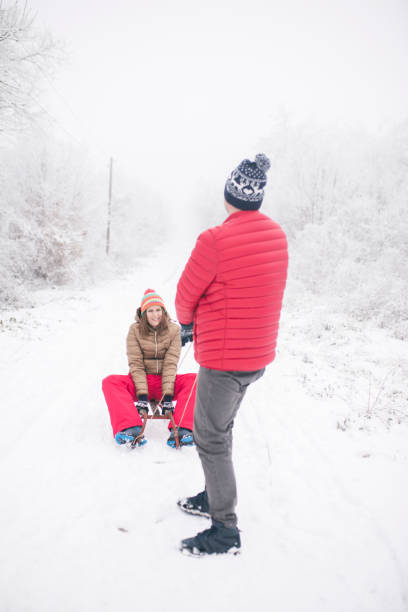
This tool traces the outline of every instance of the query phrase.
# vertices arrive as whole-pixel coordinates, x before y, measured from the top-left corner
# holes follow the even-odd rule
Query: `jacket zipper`
[[[157,375],[159,372],[158,364],[157,351],[158,348],[157,343],[157,332],[155,332],[155,353],[156,363],[156,367]]]

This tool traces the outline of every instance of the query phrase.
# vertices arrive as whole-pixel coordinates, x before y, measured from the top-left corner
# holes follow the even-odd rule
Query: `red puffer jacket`
[[[176,299],[176,311],[180,323],[188,324],[194,321],[194,335],[195,357],[199,364],[207,368],[222,370],[254,371],[262,368],[274,360],[281,308],[287,273],[288,257],[286,236],[279,225],[258,211],[239,211],[230,215],[222,225],[209,229],[200,235],[178,283]]]

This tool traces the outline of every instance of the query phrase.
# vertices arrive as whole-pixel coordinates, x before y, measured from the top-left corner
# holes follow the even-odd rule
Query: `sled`
[[[143,423],[142,428],[139,434],[131,443],[131,447],[134,448],[137,444],[139,440],[143,437],[146,426],[149,419],[160,420],[170,420],[174,434],[175,441],[176,445],[176,449],[180,449],[180,444],[178,434],[178,430],[174,420],[173,411],[168,411],[163,415],[161,414],[160,407],[160,403],[155,400],[149,401],[151,408],[152,412],[150,415],[146,410],[142,410],[140,413]]]

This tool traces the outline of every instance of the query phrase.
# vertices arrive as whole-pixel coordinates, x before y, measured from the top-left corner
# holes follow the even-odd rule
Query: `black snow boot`
[[[199,533],[194,537],[185,539],[181,541],[180,549],[182,553],[192,556],[201,556],[213,554],[233,554],[235,555],[240,553],[241,544],[239,531],[237,527],[227,527],[222,523],[213,520],[212,527]]]
[[[206,489],[195,496],[180,499],[177,503],[180,509],[190,514],[198,515],[203,517],[210,518],[210,513],[207,492],[206,493]]]

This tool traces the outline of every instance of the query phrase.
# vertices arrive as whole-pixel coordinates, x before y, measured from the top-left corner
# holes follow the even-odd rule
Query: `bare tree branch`
[[[49,33],[45,32],[39,32],[35,25],[35,15],[29,10],[27,2],[23,4],[17,0],[14,4],[8,6],[0,0],[0,132],[5,133],[22,129],[39,114],[40,104],[36,101],[44,84],[43,76],[49,77],[58,62],[58,46]]]

